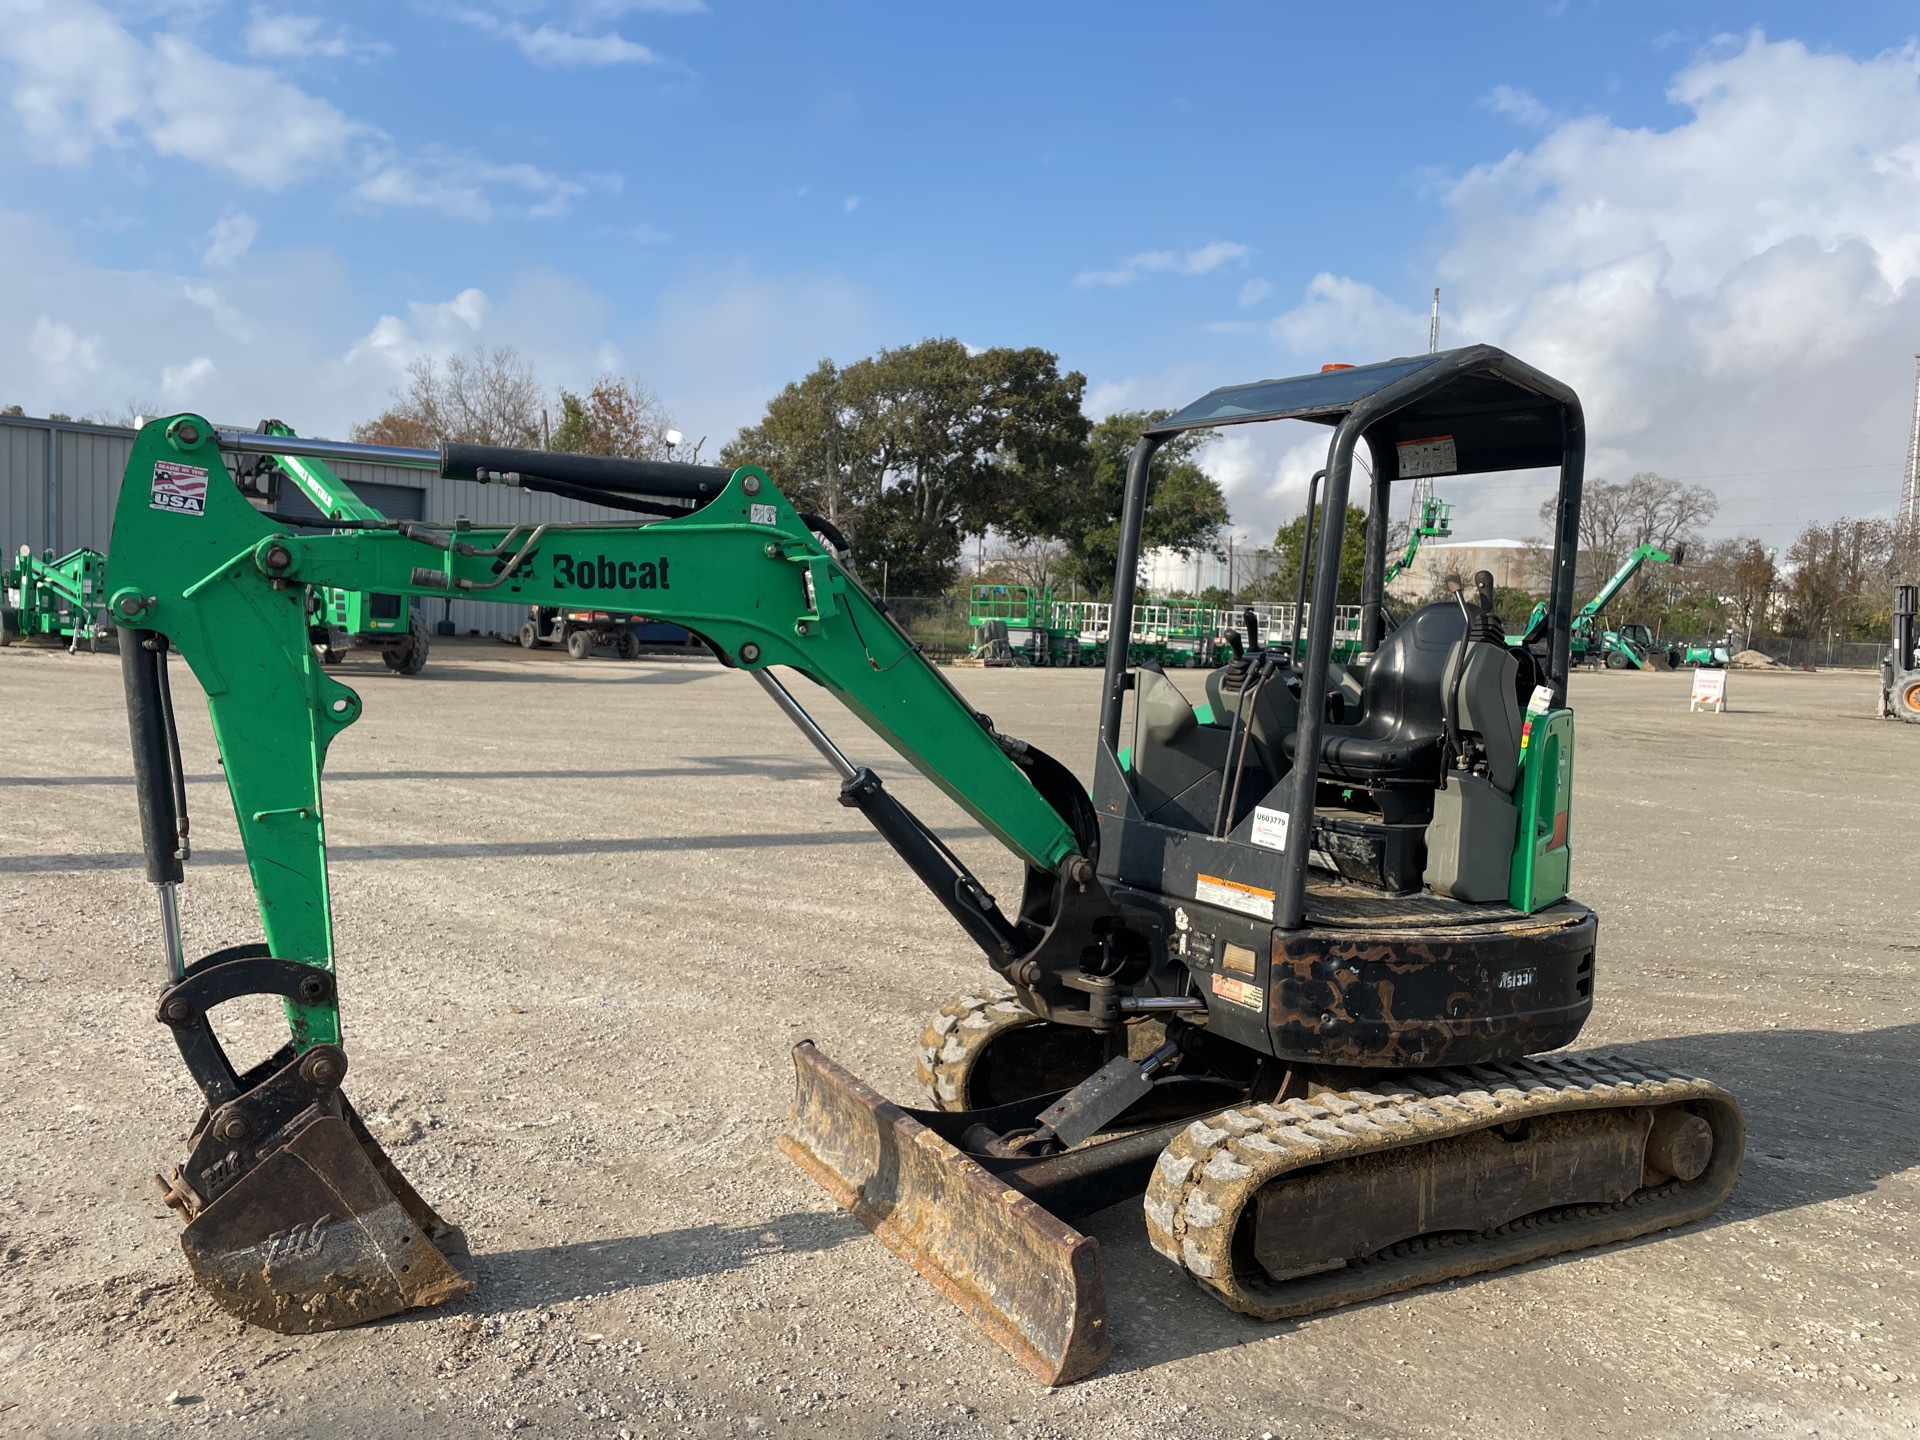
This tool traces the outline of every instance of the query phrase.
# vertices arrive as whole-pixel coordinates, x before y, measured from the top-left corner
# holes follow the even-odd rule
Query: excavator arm
[[[182,1240],[198,1279],[234,1314],[282,1330],[329,1329],[447,1298],[471,1286],[463,1239],[416,1196],[339,1093],[344,1069],[328,886],[323,772],[330,743],[362,715],[361,697],[321,669],[308,635],[315,593],[324,587],[647,612],[698,633],[725,665],[749,672],[841,773],[841,803],[861,810],[1003,973],[1049,932],[1049,898],[1091,882],[1094,823],[1084,791],[1056,761],[995,731],[931,666],[763,472],[532,456],[573,476],[553,483],[522,473],[528,454],[466,446],[455,457],[397,449],[367,455],[471,479],[551,490],[636,511],[635,520],[484,528],[388,520],[342,496],[327,532],[302,534],[251,505],[225,464],[231,451],[271,454],[298,476],[302,450],[337,453],[353,448],[274,434],[220,434],[200,416],[150,422],[135,440],[118,503],[105,591],[120,641],[149,878],[159,886],[168,981],[158,1007],[207,1102],[187,1160],[160,1187],[190,1222]],[[184,784],[168,686],[167,655],[177,650],[204,690],[259,909],[265,945],[239,945],[189,963],[182,946],[177,893],[189,854]],[[1027,890],[1011,918],[957,858],[866,769],[848,760],[771,672],[779,666],[827,690],[1026,864]],[[244,1075],[229,1063],[206,1019],[213,1006],[247,993],[281,997],[291,1025],[288,1046]]]

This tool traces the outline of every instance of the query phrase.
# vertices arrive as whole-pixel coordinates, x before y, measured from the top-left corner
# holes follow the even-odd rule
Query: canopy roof
[[[1217,389],[1147,430],[1158,437],[1193,429],[1294,418],[1335,426],[1357,409],[1365,412],[1367,438],[1376,455],[1399,454],[1398,475],[1457,474],[1557,466],[1562,461],[1568,420],[1579,424],[1579,403],[1568,387],[1492,346],[1477,346]]]

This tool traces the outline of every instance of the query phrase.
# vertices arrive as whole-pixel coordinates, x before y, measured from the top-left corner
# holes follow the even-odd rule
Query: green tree
[[[1057,356],[1037,348],[995,348],[973,353],[955,339],[933,339],[879,353],[841,368],[829,360],[773,398],[761,423],[745,429],[720,452],[723,464],[760,463],[802,508],[822,515],[848,534],[862,579],[877,588],[884,573],[891,594],[937,593],[951,584],[964,535],[999,529],[1023,539],[1053,532],[1022,530],[1009,523],[1026,495],[1067,492],[1071,476],[1085,473],[1087,424],[1080,407],[1086,379],[1076,372],[1059,373]]]
[[[1360,602],[1365,565],[1367,514],[1360,508],[1348,506],[1342,543],[1337,604],[1356,604]],[[1275,568],[1269,582],[1271,597],[1278,600],[1292,600],[1297,596],[1307,515],[1303,513],[1279,528],[1274,541]],[[1316,560],[1321,541],[1317,526],[1313,543]]]
[[[1110,595],[1117,564],[1121,512],[1129,457],[1141,431],[1171,411],[1117,411],[1091,426],[1086,467],[1076,471],[1057,465],[1049,471],[1057,483],[1031,487],[1019,495],[1003,526],[1017,536],[1051,536],[1059,539],[1067,550],[1057,573],[1092,595]],[[1195,458],[1212,437],[1209,431],[1178,434],[1157,450],[1149,470],[1147,505],[1142,528],[1141,551],[1165,546],[1190,556],[1196,550],[1216,550],[1219,533],[1229,520],[1228,507],[1217,483],[1200,468]]]
[[[558,393],[558,417],[547,441],[551,450],[637,459],[666,459],[670,453],[665,437],[672,422],[662,402],[642,380],[604,375],[596,379],[584,397],[562,387]]]

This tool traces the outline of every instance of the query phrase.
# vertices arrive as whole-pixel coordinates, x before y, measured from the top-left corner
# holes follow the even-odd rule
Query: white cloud
[[[610,31],[590,35],[546,22],[532,28],[518,19],[504,19],[486,10],[460,9],[449,12],[451,17],[491,35],[510,41],[533,63],[548,68],[583,66],[596,68],[624,64],[679,67],[647,46]]]
[[[1493,88],[1479,103],[1485,108],[1511,119],[1528,128],[1543,128],[1552,121],[1554,113],[1527,91],[1503,84]]]
[[[1216,241],[1184,253],[1167,250],[1142,252],[1123,260],[1113,269],[1101,271],[1085,271],[1074,277],[1077,285],[1128,286],[1154,273],[1207,274],[1228,264],[1243,265],[1251,253],[1250,247],[1237,242]]]
[[[850,214],[859,208],[861,201],[861,197],[857,195],[847,195],[843,201],[843,211]]]
[[[708,7],[703,0],[584,0],[579,8],[586,13],[612,19],[616,19],[627,13],[644,13],[682,15],[707,13]]]
[[[259,335],[259,327],[238,307],[226,301],[211,284],[187,284],[181,288],[186,299],[209,315],[222,335],[245,344],[251,343]]]
[[[575,200],[590,193],[612,193],[620,189],[617,177],[565,177],[528,164],[496,164],[456,152],[429,150],[410,158],[387,157],[372,165],[351,191],[356,198],[371,205],[430,209],[458,218],[482,220],[492,215],[500,204],[499,191],[518,192],[523,213],[532,219],[565,215]]]
[[[144,45],[92,0],[0,0],[0,55],[12,63],[17,79],[10,100],[23,128],[43,156],[63,164],[83,164],[101,145],[120,149],[141,138],[157,153],[193,161],[269,190],[342,164],[360,129],[333,105],[285,85],[265,70],[221,62],[179,36],[163,34]]]
[[[0,0],[0,59],[12,69],[10,103],[33,152],[54,163],[84,166],[99,149],[129,150],[142,143],[157,155],[189,161],[256,188],[275,191],[321,176],[345,180],[360,201],[431,207],[462,218],[485,219],[502,207],[494,192],[506,191],[516,202],[505,207],[535,217],[565,213],[572,200],[609,182],[558,176],[529,165],[499,164],[461,153],[430,150],[408,156],[378,128],[351,118],[329,102],[306,93],[269,69],[221,61],[178,34],[161,33],[143,41],[93,0]]]
[[[1645,467],[1676,475],[1721,476],[1722,530],[1749,528],[1784,546],[1804,518],[1889,511],[1897,496],[1920,310],[1920,51],[1914,44],[1861,60],[1755,34],[1717,42],[1674,77],[1667,95],[1688,117],[1667,129],[1626,128],[1599,117],[1560,122],[1530,148],[1468,171],[1447,196],[1458,233],[1439,264],[1454,333],[1499,344],[1575,385],[1587,406],[1591,473],[1617,477]],[[1850,462],[1888,464],[1882,496],[1871,479],[1834,484],[1820,469]],[[1376,356],[1423,348],[1411,339],[1375,348]],[[1512,530],[1523,518],[1512,512],[1498,522]]]
[[[517,24],[506,26],[506,33],[533,62],[546,66],[583,66],[601,67],[628,63],[655,65],[662,63],[661,57],[648,47],[611,32],[595,35],[583,35],[546,25],[530,30]]]
[[[1597,116],[1556,122],[1512,92],[1492,108],[1547,127],[1532,145],[1469,170],[1444,191],[1452,228],[1436,266],[1444,292],[1443,344],[1494,343],[1575,386],[1587,412],[1588,476],[1619,479],[1644,468],[1713,485],[1721,497],[1720,533],[1749,532],[1783,548],[1807,519],[1890,512],[1904,455],[1920,319],[1920,46],[1858,59],[1753,35],[1718,42],[1674,76],[1668,97],[1686,113],[1667,129],[1629,128]],[[1426,350],[1425,286],[1415,309],[1357,276],[1322,273],[1270,328],[1281,374]],[[1324,455],[1324,435],[1302,442],[1284,427],[1252,427],[1210,448],[1238,520],[1265,534],[1299,507],[1298,485]],[[1441,481],[1461,536],[1533,536],[1543,491],[1509,477]]]
[[[344,26],[330,25],[320,16],[270,12],[258,6],[251,8],[244,36],[245,49],[250,56],[265,59],[347,59],[367,61],[393,54],[393,47],[382,41],[355,36]]]
[[[229,268],[237,262],[251,246],[258,233],[258,222],[244,213],[229,213],[218,220],[208,233],[207,242],[202,251],[202,263],[213,270]]]
[[[198,356],[182,365],[162,367],[160,389],[163,397],[170,405],[185,407],[215,373],[217,367],[209,357]]]
[[[471,286],[445,302],[409,302],[407,319],[383,314],[368,333],[348,350],[347,361],[375,360],[397,376],[416,359],[428,354],[443,355],[465,349],[481,332],[493,307],[485,292]]]
[[[409,361],[420,355],[470,354],[474,346],[513,345],[547,385],[583,390],[597,373],[641,374],[659,390],[689,438],[709,437],[708,456],[741,425],[758,420],[770,395],[826,355],[864,355],[892,338],[863,289],[835,276],[802,273],[760,274],[745,266],[694,268],[671,284],[650,315],[614,326],[605,298],[563,275],[535,269],[498,288],[448,287],[382,315],[367,304],[334,258],[313,247],[252,253],[247,264],[218,278],[91,265],[69,235],[41,217],[0,210],[0,273],[36,307],[0,307],[0,403],[22,403],[30,413],[93,413],[135,397],[167,396],[222,423],[249,425],[264,415],[281,415],[304,434],[344,437],[352,424],[378,414]]]
[[[80,337],[70,326],[43,314],[37,317],[27,343],[27,351],[31,358],[58,382],[97,374],[102,367],[101,356],[102,342],[99,336]]]
[[[1401,307],[1370,286],[1350,278],[1323,272],[1310,281],[1302,304],[1276,318],[1271,325],[1272,338],[1297,355],[1325,352],[1317,363],[1354,363],[1353,356],[1376,358],[1424,349],[1426,318]]]
[[[1238,304],[1244,308],[1256,306],[1274,294],[1276,289],[1271,282],[1263,278],[1253,278],[1244,283],[1238,295]]]

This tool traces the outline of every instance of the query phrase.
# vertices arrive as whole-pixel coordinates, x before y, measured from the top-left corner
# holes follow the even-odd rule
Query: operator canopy
[[[1380,412],[1392,412],[1365,432],[1376,455],[1408,453],[1395,447],[1451,440],[1451,464],[1443,452],[1425,452],[1417,463],[1402,464],[1400,474],[1463,474],[1560,466],[1564,452],[1566,415],[1579,415],[1578,400],[1568,387],[1497,348],[1483,345],[1217,389],[1146,430],[1146,435],[1165,436],[1192,429],[1294,418],[1335,426],[1358,410],[1363,422]]]

